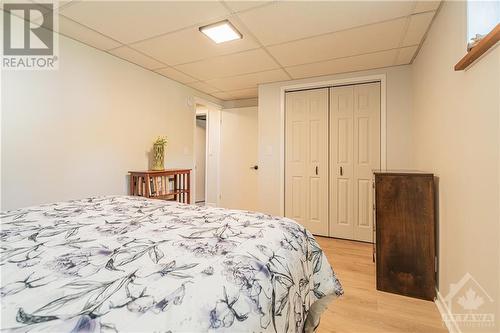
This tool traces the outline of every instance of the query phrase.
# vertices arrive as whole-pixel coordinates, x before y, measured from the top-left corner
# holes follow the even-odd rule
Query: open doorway
[[[196,102],[195,116],[193,120],[195,127],[194,140],[194,182],[193,201],[201,205],[205,205],[214,207],[219,206],[219,161],[220,139],[220,115],[221,111],[220,107],[212,103],[206,102],[200,100]]]
[[[196,113],[195,142],[195,186],[196,190],[195,197],[195,203],[199,205],[205,205],[206,197],[206,158],[207,136],[207,113],[200,108],[200,111]]]

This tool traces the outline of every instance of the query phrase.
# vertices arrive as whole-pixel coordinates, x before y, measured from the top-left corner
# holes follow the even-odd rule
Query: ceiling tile
[[[83,24],[124,43],[128,43],[148,38],[203,22],[220,19],[228,15],[228,12],[220,2],[212,1],[122,1],[118,2],[112,1],[78,1],[70,6],[64,7],[60,11],[63,15]]]
[[[190,83],[187,85],[202,92],[209,94],[216,92],[218,92],[218,89],[211,86],[203,82],[192,82],[194,83]]]
[[[225,3],[230,9],[233,13],[248,10],[252,8],[258,7],[262,6],[266,4],[269,4],[273,1],[237,1],[231,0],[229,1],[224,1]]]
[[[354,27],[410,15],[415,5],[414,1],[309,1],[285,1],[281,2],[275,2],[269,5],[236,14],[264,45],[274,44]]]
[[[421,41],[431,22],[435,12],[426,12],[428,13],[416,14],[411,16],[409,25],[405,36],[403,42],[402,46],[408,46],[413,45],[420,44]]]
[[[115,48],[120,46],[120,43],[112,39],[97,32],[87,28],[83,26],[64,17],[60,16],[59,21],[59,31],[61,34],[97,48],[103,50],[107,50]]]
[[[233,53],[256,48],[259,46],[242,27],[235,23],[236,28],[243,34],[243,38],[219,44],[217,44],[208,38],[198,30],[198,27],[193,27],[134,44],[133,47],[142,51],[170,65],[174,65],[196,61],[210,57]]]
[[[253,88],[262,83],[267,83],[272,82],[289,80],[290,79],[286,73],[281,69],[274,70],[236,76],[234,77],[220,78],[207,81],[207,83],[219,89],[224,91],[233,90],[239,90],[249,88]]]
[[[412,46],[408,47],[400,48],[397,55],[395,65],[400,65],[409,64],[413,58],[414,55],[418,48],[418,46]]]
[[[57,25],[54,30],[67,37],[74,39],[83,43],[101,50],[109,50],[121,46],[122,44],[115,40],[69,19],[59,14],[57,22]],[[41,15],[34,19],[34,23],[41,24],[42,17]],[[64,5],[71,5],[73,2],[65,2]],[[64,4],[60,2],[59,5],[61,6]]]
[[[258,96],[258,89],[256,88],[253,88],[249,89],[244,89],[240,90],[228,91],[228,92],[232,97],[232,99],[243,99],[254,98]]]
[[[171,79],[185,84],[194,82],[199,80],[183,73],[171,67],[168,67],[155,70],[158,73]]]
[[[165,67],[165,65],[135,50],[125,46],[110,50],[109,53],[126,60],[148,69],[156,69],[160,68]]]
[[[433,11],[437,10],[439,6],[441,1],[417,1],[416,5],[413,11],[413,13],[417,13],[429,11]]]
[[[321,62],[290,67],[285,68],[291,74],[294,79],[318,76],[347,72],[357,71],[390,66],[392,65],[397,55],[398,50],[391,50],[374,53],[337,59]]]
[[[226,92],[215,92],[210,94],[211,95],[219,99],[224,100],[230,100],[234,98],[228,93]]]
[[[406,18],[394,20],[335,33],[320,36],[268,47],[269,52],[284,66],[290,66],[321,61],[348,56],[395,48],[399,46],[406,23]]]
[[[53,4],[54,7],[52,8],[61,8],[64,6],[66,6],[72,3],[74,1],[60,1],[54,0],[56,1],[38,0],[30,0],[31,2],[39,4],[47,8],[49,8],[49,6],[47,5]],[[24,0],[22,1],[25,2]]]
[[[274,69],[279,67],[271,57],[266,52],[261,49],[257,49],[255,50],[247,51],[234,54],[211,58],[200,61],[182,65],[176,66],[175,67],[185,73],[194,77],[197,77],[204,81],[217,78],[232,76]]]

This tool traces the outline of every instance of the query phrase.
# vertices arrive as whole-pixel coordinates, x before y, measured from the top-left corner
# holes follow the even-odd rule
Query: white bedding
[[[45,205],[1,213],[1,328],[22,332],[219,332],[303,332],[310,307],[315,301],[328,295],[341,296],[342,288],[326,258],[312,235],[300,225],[289,219],[255,213],[197,206],[133,197],[102,197]],[[313,320],[308,326],[318,324]]]

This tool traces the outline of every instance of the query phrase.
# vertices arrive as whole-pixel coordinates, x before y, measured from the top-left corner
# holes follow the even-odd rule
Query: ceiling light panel
[[[242,38],[242,35],[236,29],[229,21],[225,20],[220,22],[199,28],[200,31],[212,40],[217,44],[234,40]]]

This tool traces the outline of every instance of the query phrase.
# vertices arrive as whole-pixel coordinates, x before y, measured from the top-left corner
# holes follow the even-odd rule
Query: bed
[[[329,300],[343,293],[340,283],[315,239],[304,227],[289,219],[258,213],[206,207],[127,196],[107,196],[43,205],[1,213],[1,328],[18,332],[241,332],[301,332],[317,325],[317,318],[310,318],[318,300]]]

